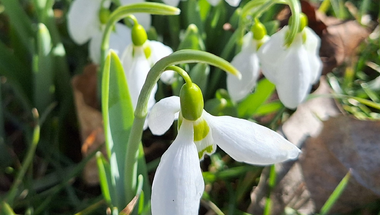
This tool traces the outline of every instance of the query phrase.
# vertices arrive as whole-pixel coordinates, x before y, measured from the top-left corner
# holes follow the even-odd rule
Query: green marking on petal
[[[204,149],[202,151],[198,152],[198,156],[200,160],[205,154],[211,154],[213,151],[213,145],[210,145],[208,146]]]
[[[194,123],[193,128],[194,126],[194,141],[200,141],[204,139],[207,135],[209,133],[210,129],[206,121],[202,118],[201,118],[195,122]]]
[[[146,59],[149,59],[150,55],[151,57],[151,52],[152,52],[150,47],[149,44],[150,43],[145,43],[148,45],[144,46],[144,52]]]
[[[302,42],[305,43],[307,39],[307,36],[306,31],[303,31],[302,34]]]

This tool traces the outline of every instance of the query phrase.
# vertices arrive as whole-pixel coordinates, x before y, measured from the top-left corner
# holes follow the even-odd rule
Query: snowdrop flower
[[[136,108],[137,103],[139,95],[148,73],[151,67],[160,59],[172,53],[172,49],[159,42],[155,41],[151,41],[147,40],[147,35],[142,25],[135,23],[132,29],[132,44],[128,45],[124,51],[122,57],[122,62],[128,85],[131,97],[133,107]],[[155,103],[155,94],[158,86],[155,86],[151,93],[148,104],[148,111]],[[163,73],[162,80],[166,83],[170,81],[173,75],[173,71],[167,71]]]
[[[104,28],[110,13],[109,9],[111,2],[110,0],[74,0],[68,12],[68,31],[74,42],[81,45],[90,40],[89,49],[89,54],[92,61],[97,64],[100,64],[101,60],[100,47]],[[117,23],[114,30],[111,34],[109,47],[119,54],[131,43],[130,29],[123,24]],[[150,27],[150,14],[142,16],[138,14],[141,18],[140,22],[144,23],[145,27]]]
[[[256,21],[256,23],[252,26],[252,30],[244,36],[243,40],[242,51],[235,56],[232,60],[231,63],[234,67],[238,69],[242,76],[241,80],[235,77],[235,76],[229,73],[227,75],[227,89],[229,93],[232,100],[236,102],[243,99],[253,90],[256,85],[257,79],[259,75],[260,66],[259,65],[259,59],[257,54],[257,50],[270,38],[267,35],[265,27],[262,23]]]
[[[318,55],[320,44],[320,39],[311,29],[307,27],[307,19],[305,15],[301,15],[301,23],[300,30],[293,41],[290,45],[285,45],[285,37],[290,27],[286,26],[272,36],[270,40],[263,45],[258,52],[259,57],[263,74],[273,83],[275,84],[280,99],[285,106],[292,109],[296,108],[307,96],[313,84],[319,80],[322,68],[322,64]]]
[[[198,86],[192,83],[186,83],[182,88],[180,92],[180,97],[173,96],[160,100],[151,110],[148,121],[150,130],[156,135],[161,135],[167,131],[177,116],[179,116],[179,131],[178,135],[167,151],[164,154],[157,169],[152,188],[152,215],[164,215],[169,214],[184,215],[198,214],[199,204],[204,188],[204,184],[198,160],[203,158],[205,154],[212,154],[216,149],[216,144],[233,158],[238,161],[258,165],[267,165],[299,157],[300,150],[277,133],[267,128],[246,120],[227,116],[213,116],[203,110],[203,99],[201,91]]]

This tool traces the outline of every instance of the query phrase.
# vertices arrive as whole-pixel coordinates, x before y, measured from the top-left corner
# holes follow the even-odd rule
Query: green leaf
[[[108,205],[111,206],[112,199],[112,197],[113,199],[115,194],[113,189],[111,189],[111,172],[110,165],[106,159],[104,157],[101,152],[97,152],[96,156],[98,169],[99,173],[100,186],[102,191],[103,196]]]
[[[1,2],[4,6],[5,8],[5,12],[9,17],[9,18],[11,25],[16,31],[19,36],[23,46],[27,47],[27,49],[31,54],[32,52],[32,47],[30,41],[33,36],[32,23],[26,13],[21,6],[19,2],[20,1],[12,0],[1,0]]]
[[[321,215],[328,214],[329,211],[338,199],[343,192],[348,183],[350,178],[351,178],[351,168],[348,172],[338,185],[325,203],[321,209],[320,214]]]
[[[30,74],[26,65],[16,57],[12,51],[3,43],[0,40],[0,75],[12,80],[18,83],[23,87],[25,91],[30,91],[30,80],[29,76]]]
[[[238,116],[241,117],[249,117],[253,115],[261,105],[263,105],[265,101],[269,98],[275,89],[275,85],[268,80],[266,79],[262,79],[257,85],[255,92],[251,94],[240,103],[238,105]]]
[[[105,135],[108,157],[110,158],[110,162],[112,182],[112,189],[115,189],[116,199],[112,199],[112,204],[122,210],[127,204],[127,198],[133,198],[131,197],[126,197],[124,181],[125,177],[124,173],[126,168],[135,168],[132,163],[131,166],[126,166],[125,162],[125,158],[127,147],[127,142],[129,138],[130,132],[134,117],[134,113],[130,95],[126,79],[122,65],[116,53],[112,51],[110,51],[106,58],[103,74],[102,83],[102,107]]]
[[[38,26],[37,43],[37,48],[36,53],[33,58],[34,69],[33,73],[34,87],[34,104],[39,111],[39,112],[43,112],[48,105],[52,102],[55,89],[53,81],[54,73],[52,68],[53,60],[50,54],[51,52],[51,47],[52,47],[50,34],[48,30],[44,24],[40,23]]]
[[[0,215],[15,215],[15,213],[11,207],[6,202],[2,201],[0,205]]]
[[[192,24],[190,24],[187,29],[184,37],[183,38],[183,39],[179,45],[178,50],[185,49],[201,50],[205,50],[205,46],[200,34],[199,35],[199,30],[196,25]]]
[[[198,5],[198,1],[196,0],[190,0],[186,1],[183,1],[183,8],[184,8],[182,16],[184,16],[186,19],[186,24],[188,25],[192,24],[196,26],[197,26],[198,30],[199,28],[200,34],[202,34],[203,28],[203,23],[201,17],[200,11],[202,10],[200,6]]]

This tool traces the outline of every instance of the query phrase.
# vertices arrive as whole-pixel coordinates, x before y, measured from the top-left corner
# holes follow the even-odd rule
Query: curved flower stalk
[[[178,6],[178,5],[180,1],[181,0],[163,0],[164,3],[171,6]],[[229,5],[233,7],[237,7],[240,4],[241,0],[225,0]],[[206,0],[208,1],[210,5],[215,6],[219,4],[221,0]]]
[[[137,13],[133,14],[139,22],[145,29],[149,29],[151,25],[151,14],[143,13]],[[120,0],[121,4],[124,5],[136,3],[141,3],[146,1],[143,0]]]
[[[318,54],[320,45],[320,39],[311,29],[307,27],[307,19],[305,15],[301,15],[301,23],[299,31],[291,44],[287,45],[285,39],[290,27],[286,26],[272,36],[270,40],[262,46],[258,52],[263,74],[273,83],[275,84],[280,99],[285,106],[292,109],[296,108],[299,104],[305,100],[313,84],[319,80],[322,68],[322,64]]]
[[[242,51],[240,52],[232,59],[231,64],[241,72],[242,78],[238,79],[231,74],[227,74],[227,89],[229,93],[232,100],[236,102],[243,99],[253,90],[256,85],[260,67],[259,64],[259,59],[257,54],[257,50],[267,41],[269,40],[269,36],[267,36],[266,30],[263,24],[257,21],[252,27],[252,30],[244,36],[243,41],[242,47]]]
[[[174,142],[164,154],[157,169],[152,188],[152,214],[156,215],[171,214],[198,214],[199,202],[203,191],[204,183],[201,177],[201,171],[199,165],[199,159],[203,159],[204,155],[214,153],[216,149],[216,144],[233,158],[238,161],[258,165],[267,165],[297,158],[300,152],[298,148],[277,133],[265,127],[249,121],[237,118],[226,116],[213,116],[203,110],[203,99],[201,91],[198,86],[189,81],[181,88],[180,97],[173,96],[160,100],[152,109],[150,113],[148,123],[153,134],[161,135],[167,131],[173,122],[173,121],[179,113],[179,132]]]
[[[100,50],[104,28],[110,13],[109,9],[111,2],[110,0],[74,0],[70,8],[68,14],[68,30],[70,35],[74,42],[80,45],[90,41],[89,50],[90,59],[96,64],[100,64],[101,60],[101,55]],[[124,25],[117,22],[110,36],[110,43],[109,48],[113,50],[120,55],[127,45],[131,43],[130,29]],[[138,14],[138,19],[142,22],[147,29],[150,25],[150,14]],[[125,4],[129,2],[125,0],[121,2]],[[128,3],[133,3],[136,1],[132,1]]]
[[[157,41],[151,41],[147,40],[147,35],[142,25],[136,22],[135,23],[132,29],[132,44],[128,45],[124,51],[122,57],[122,62],[126,76],[128,84],[132,102],[133,108],[136,108],[138,97],[146,78],[149,71],[153,65],[160,59],[172,53],[172,49]],[[157,88],[156,84],[150,94],[148,105],[148,111],[155,103],[155,95]],[[173,71],[167,71],[162,74],[162,79],[165,83],[169,83],[173,76]]]

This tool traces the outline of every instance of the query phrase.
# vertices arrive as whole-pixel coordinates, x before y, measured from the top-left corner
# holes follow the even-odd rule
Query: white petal
[[[226,0],[226,1],[230,6],[237,7],[239,5],[240,1],[241,0]]]
[[[159,60],[162,58],[167,56],[173,53],[172,49],[168,46],[167,46],[160,42],[156,41],[151,41],[150,39],[149,44],[149,45],[151,49],[151,53],[150,60],[152,64],[154,64]]]
[[[221,1],[219,0],[206,0],[211,4],[209,5],[215,6]]]
[[[231,62],[231,63],[241,74],[241,78],[240,80],[235,76],[228,73],[227,78],[227,88],[232,100],[235,101],[239,101],[245,98],[252,91],[256,84],[259,73],[259,60],[257,56],[256,49],[255,45],[248,46],[235,56]]]
[[[117,23],[115,28],[116,30],[112,32],[111,31],[109,45],[110,49],[113,49],[118,55],[120,59],[123,51],[131,42],[131,30],[124,25],[119,23]],[[103,34],[103,32],[96,32],[91,39],[89,46],[89,54],[92,61],[97,64],[100,64],[101,60],[101,45]]]
[[[83,44],[89,40],[96,33],[101,31],[101,25],[98,14],[101,7],[102,0],[94,0],[90,1],[86,0],[76,0],[72,2],[72,3],[70,8],[68,12],[68,31],[72,39],[79,45]]]
[[[160,42],[156,41],[149,41],[149,43],[148,43],[151,49],[151,54],[150,59],[149,59],[152,65],[156,63],[159,60],[173,53],[172,49],[168,46],[167,46]],[[174,79],[174,71],[170,70],[167,70],[162,74],[160,78],[165,84],[169,84],[173,83]]]
[[[243,39],[242,50],[245,49],[252,44],[253,37],[253,33],[250,31],[244,35]]]
[[[152,196],[151,200],[152,206],[152,215],[193,215],[198,214],[200,199],[204,190],[204,184],[199,162],[197,150],[193,141],[193,136],[192,123],[184,120],[180,129],[177,137],[169,148],[162,157],[154,178],[152,188]]]
[[[131,35],[131,31],[129,28],[122,24],[118,23],[116,23],[115,31],[111,32],[109,44],[110,49],[113,49],[118,55],[121,59],[123,52],[128,45],[132,43]]]
[[[266,77],[269,80],[273,83],[277,83],[277,73],[281,71],[281,66],[279,66],[283,60],[285,54],[286,56],[287,49],[284,45],[284,41],[285,37],[288,27],[286,26],[271,36],[269,40],[260,47],[257,54],[259,58],[261,68],[263,73]]]
[[[173,6],[175,7],[178,6],[178,5],[180,1],[181,0],[163,0],[163,4],[164,3],[168,5]]]
[[[103,34],[101,31],[94,33],[90,41],[89,46],[89,56],[92,62],[99,65],[101,61],[101,55],[100,51],[101,47],[101,43]]]
[[[276,88],[280,99],[283,104],[287,107],[293,109],[297,107],[307,96],[310,90],[311,86],[311,71],[308,56],[306,50],[302,45],[302,38],[301,34],[296,37],[291,45],[288,49],[286,55],[283,60],[281,65],[281,70],[277,74],[278,82],[274,84],[276,84]]]
[[[178,113],[180,110],[180,98],[177,96],[170,96],[172,97],[167,97],[157,102],[152,108],[149,114],[148,123],[149,127],[153,134],[157,135],[161,135],[165,133],[170,127],[175,119],[178,118]]]
[[[148,73],[150,69],[149,63],[145,56],[144,51],[142,47],[134,47],[133,45],[129,45],[123,55],[122,62],[125,72],[133,106],[135,108],[137,103],[138,97],[142,88],[143,84],[144,84]],[[150,95],[148,106],[148,110],[154,105],[155,101],[154,97],[158,86],[155,86]],[[131,55],[133,51],[133,56]]]
[[[319,56],[319,50],[321,42],[321,39],[314,33],[315,32],[308,27],[305,27],[304,31],[306,32],[306,41],[304,45],[308,53],[309,61],[311,69],[311,73],[312,77],[311,78],[311,82],[312,84],[318,81],[322,71],[322,64],[321,60]]]
[[[267,165],[285,161],[289,159],[296,159],[301,151],[293,144],[286,140],[277,133],[265,127],[249,121],[237,118],[226,116],[222,116],[216,117],[206,113],[204,115],[212,130],[212,135],[215,143],[233,158],[238,161],[258,165]]]

